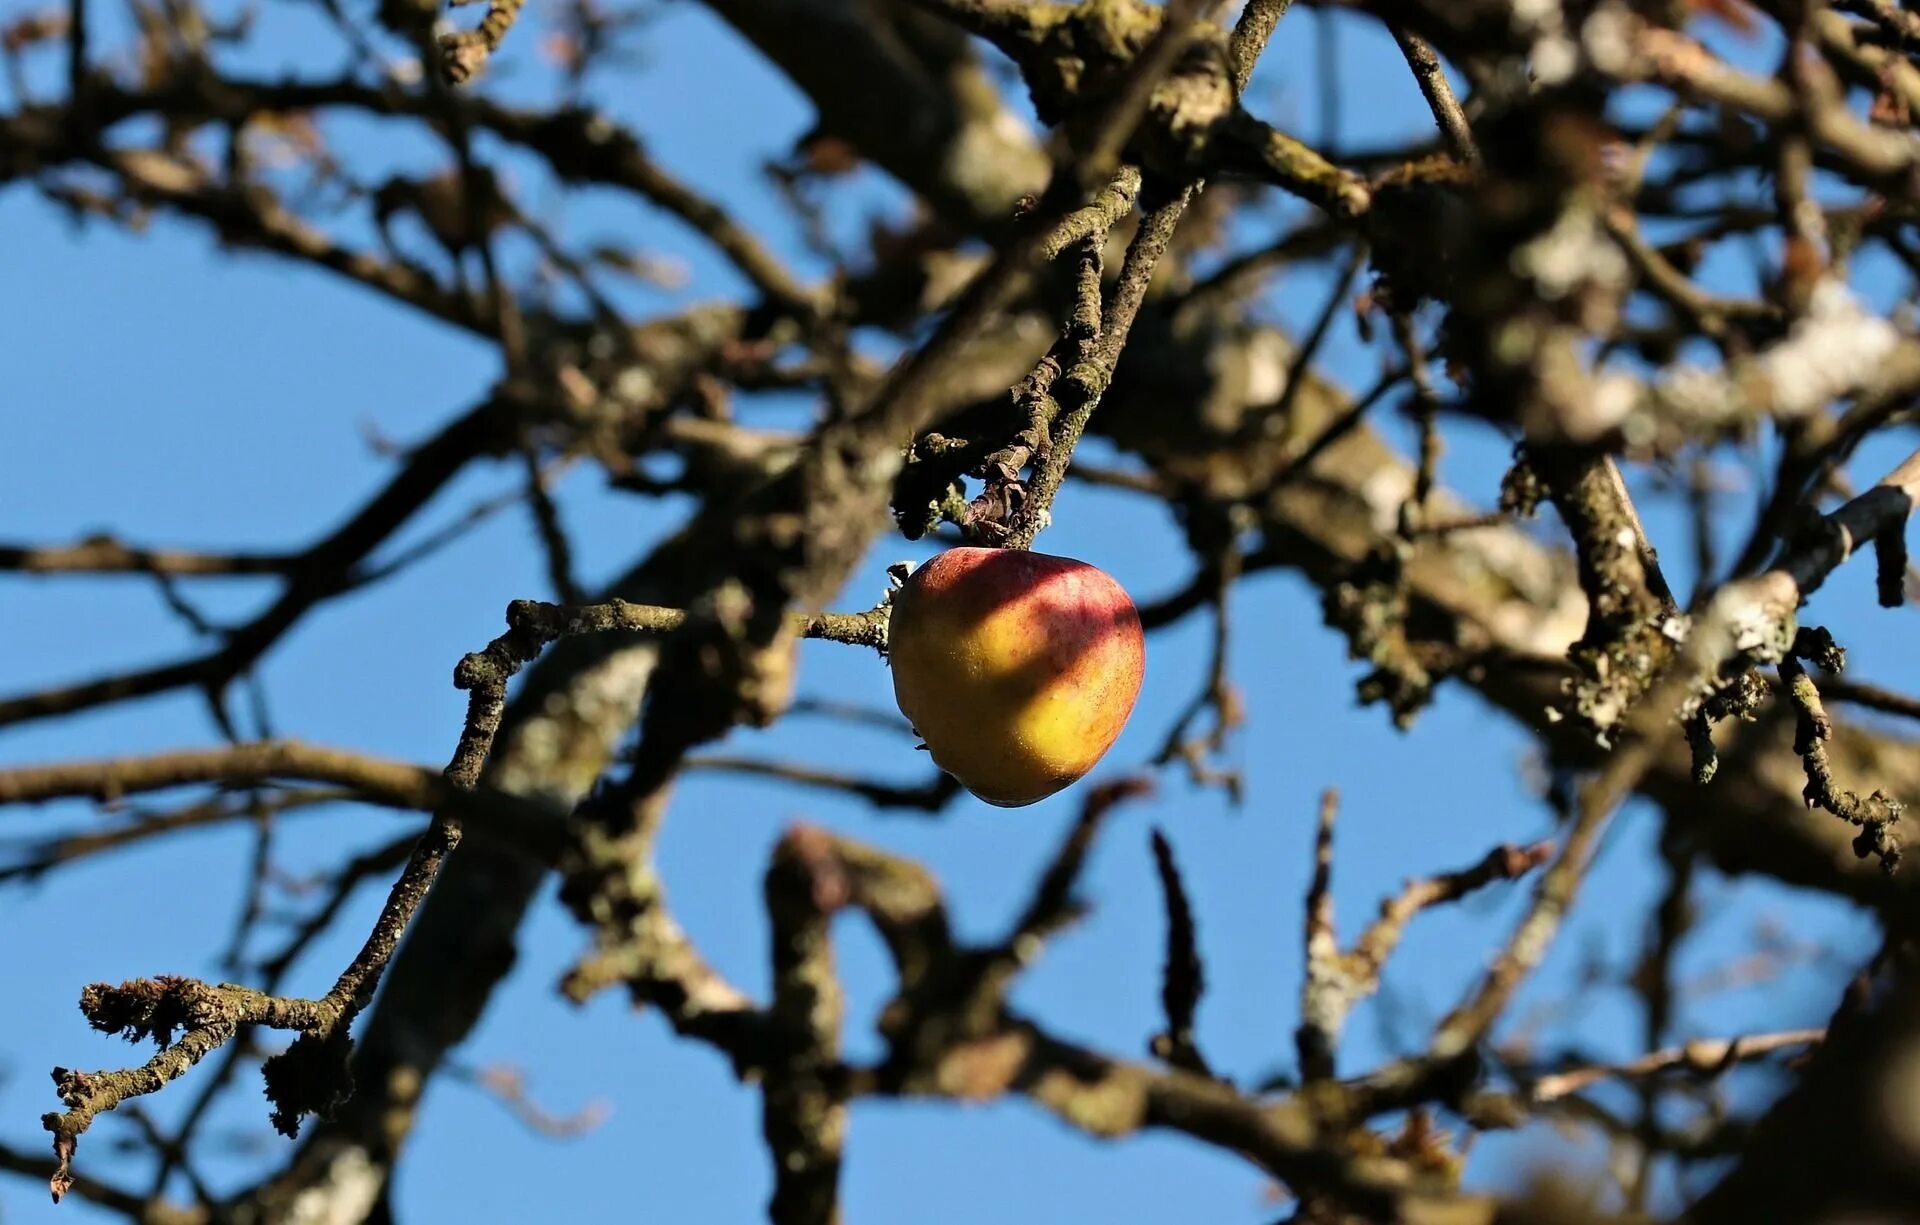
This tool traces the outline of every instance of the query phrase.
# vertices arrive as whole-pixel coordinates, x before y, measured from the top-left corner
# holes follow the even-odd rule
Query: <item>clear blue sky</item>
[[[0,537],[59,543],[101,528],[156,546],[295,548],[348,512],[390,469],[362,432],[417,439],[483,392],[496,358],[477,343],[343,283],[260,256],[221,254],[202,230],[161,217],[139,237],[98,226],[79,232],[18,187],[0,196],[0,491]],[[1358,668],[1321,623],[1316,592],[1292,575],[1261,574],[1235,593],[1233,667],[1250,715],[1234,751],[1249,780],[1242,811],[1168,773],[1158,799],[1122,810],[1097,850],[1084,884],[1093,917],[1051,946],[1016,998],[1063,1034],[1135,1058],[1156,1026],[1162,919],[1146,841],[1151,822],[1168,830],[1193,892],[1210,989],[1200,1011],[1200,1041],[1220,1070],[1247,1079],[1290,1069],[1300,969],[1300,914],[1316,795],[1329,784],[1344,794],[1335,890],[1348,936],[1405,877],[1471,862],[1495,842],[1545,836],[1551,819],[1521,779],[1531,742],[1461,689],[1448,689],[1408,737],[1351,699]],[[517,969],[459,1059],[521,1066],[537,1101],[559,1112],[604,1099],[612,1115],[583,1139],[533,1138],[494,1101],[452,1078],[435,1082],[397,1186],[401,1221],[579,1219],[739,1222],[759,1219],[769,1186],[754,1094],[733,1084],[721,1059],[608,996],[578,1011],[552,989],[582,937],[548,892],[533,911]],[[83,984],[165,972],[212,976],[240,904],[250,838],[238,828],[177,838],[0,891],[0,978],[8,996],[0,1049],[0,1140],[40,1150],[50,1066],[119,1067],[146,1054],[88,1031],[74,1005]],[[859,1104],[853,1116],[843,1188],[850,1222],[1266,1221],[1280,1213],[1250,1166],[1173,1137],[1095,1143],[1019,1102],[990,1106]],[[263,673],[278,733],[435,764],[446,758],[462,715],[451,664],[496,633],[509,598],[549,595],[525,513],[514,510],[394,582],[309,618],[268,657]],[[659,852],[675,912],[716,965],[748,990],[765,991],[766,935],[757,900],[766,851],[788,821],[819,821],[924,861],[942,880],[964,936],[1000,931],[1078,808],[1078,791],[1011,813],[964,800],[937,820],[872,815],[860,804],[750,781],[694,776],[679,793]],[[800,96],[699,5],[671,5],[645,40],[647,62],[599,84],[599,98],[643,134],[657,156],[797,254],[794,232],[756,170],[811,122]],[[166,659],[195,645],[144,580],[0,578],[0,693]],[[1515,1012],[1569,997],[1587,960],[1631,961],[1660,878],[1648,812],[1632,808],[1617,825],[1575,919]],[[1180,585],[1190,568],[1176,527],[1153,505],[1070,487],[1042,547],[1105,566],[1142,600]],[[1458,995],[1511,922],[1522,894],[1509,888],[1418,920],[1388,976],[1412,1039]],[[1839,949],[1844,966],[1868,951],[1868,925],[1845,909],[1762,884],[1707,879],[1703,924],[1681,961],[1693,974],[1738,957],[1763,919]],[[212,743],[216,736],[197,700],[175,695],[0,734],[1,764]],[[686,506],[610,495],[583,469],[559,494],[586,580],[609,578],[674,525]],[[674,223],[628,202],[589,197],[567,213],[570,234],[602,233],[686,261],[690,288],[627,298],[638,313],[738,290],[730,271]],[[1344,27],[1344,135],[1368,146],[1424,125],[1419,95],[1384,36]],[[1843,975],[1831,965],[1801,967],[1767,988],[1689,1002],[1678,1025],[1683,1036],[1820,1023]],[[1106,772],[1124,771],[1152,754],[1204,665],[1208,627],[1199,615],[1151,639],[1146,693]],[[798,718],[728,748],[919,780],[926,761],[900,738]],[[1916,664],[1904,615],[1874,612],[1865,567],[1854,566],[1820,594],[1819,616],[1843,632],[1863,676],[1898,683]],[[284,823],[281,847],[291,872],[318,871],[394,836],[412,819],[340,805]],[[1262,112],[1317,135],[1311,11],[1287,18],[1254,88]],[[235,1186],[286,1156],[250,1074],[213,1121],[232,1147],[204,1171],[217,1187]],[[855,919],[835,927],[852,1006],[848,1045],[867,1054],[889,975],[872,933]],[[277,0],[266,7],[256,65],[326,74],[339,62],[305,11]],[[891,690],[870,653],[808,643],[801,691],[883,705]],[[1484,1141],[1470,1171],[1476,1185],[1511,1185],[1537,1161],[1569,1157],[1567,1141],[1543,1132]],[[1578,1037],[1599,1053],[1632,1054],[1639,1020],[1629,996],[1607,988],[1578,996]],[[321,991],[366,929],[383,889],[371,888],[301,966],[291,990]],[[1490,501],[1508,445],[1486,432],[1455,439],[1442,471],[1454,488]],[[82,1143],[86,1171],[144,1188],[145,1160],[116,1147],[132,1130],[109,1116]],[[37,1184],[0,1177],[0,1221],[104,1220],[79,1201],[52,1210]],[[357,121],[336,128],[342,152],[419,168],[438,154]],[[0,839],[96,824],[86,805],[0,812]],[[471,472],[432,506],[422,529],[517,481],[507,466]],[[538,95],[537,6],[505,56],[504,92]],[[1370,1005],[1350,1025],[1342,1068],[1364,1070],[1395,1038]],[[270,595],[270,584],[206,583],[190,591],[213,616],[240,617]],[[1318,310],[1326,279],[1306,274],[1278,283],[1265,309],[1296,323]],[[881,589],[884,563],[926,551],[889,537],[843,601],[864,608]],[[898,194],[868,181],[839,216],[849,232]],[[1376,362],[1344,324],[1330,351],[1351,382]],[[1687,583],[1679,522],[1655,505],[1651,521]],[[170,1120],[194,1092],[192,1077],[144,1104]],[[1276,213],[1240,237],[1251,243],[1285,222]]]

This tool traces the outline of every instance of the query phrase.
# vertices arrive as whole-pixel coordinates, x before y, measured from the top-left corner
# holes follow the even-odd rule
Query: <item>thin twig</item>
[[[1699,1076],[1713,1076],[1735,1064],[1764,1058],[1782,1051],[1817,1045],[1827,1037],[1824,1027],[1722,1039],[1697,1039],[1680,1046],[1662,1049],[1623,1063],[1591,1066],[1539,1077],[1530,1084],[1527,1095],[1535,1102],[1551,1102],[1608,1079],[1635,1080],[1674,1070],[1683,1070]]]
[[[1427,101],[1449,150],[1456,160],[1470,166],[1478,166],[1480,157],[1467,117],[1451,86],[1442,63],[1431,45],[1406,27],[1398,24],[1390,24],[1390,29]]]

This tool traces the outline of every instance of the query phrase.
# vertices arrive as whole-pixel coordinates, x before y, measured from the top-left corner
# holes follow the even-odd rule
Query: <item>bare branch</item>
[[[1157,826],[1152,833],[1151,843],[1168,921],[1163,972],[1162,1001],[1167,1028],[1151,1040],[1154,1053],[1171,1065],[1202,1075],[1212,1074],[1196,1043],[1195,1014],[1205,987],[1204,967],[1198,949],[1191,906],[1169,843]]]
[[[1785,1050],[1817,1045],[1827,1037],[1824,1027],[1723,1039],[1697,1039],[1677,1047],[1662,1049],[1620,1064],[1591,1066],[1540,1077],[1529,1085],[1529,1097],[1538,1102],[1550,1102],[1608,1079],[1632,1080],[1678,1069],[1702,1077],[1717,1075],[1737,1063],[1761,1059]]]

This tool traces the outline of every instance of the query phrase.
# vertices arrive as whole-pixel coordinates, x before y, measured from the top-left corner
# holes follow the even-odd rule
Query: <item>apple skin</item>
[[[1104,572],[1081,561],[1018,550],[963,547],[944,552],[913,572],[893,596],[888,647],[897,701],[939,767],[981,799],[1002,808],[1030,805],[1068,786],[1091,770],[1118,737],[1136,702],[1144,670],[1144,639],[1136,608],[1121,586]]]

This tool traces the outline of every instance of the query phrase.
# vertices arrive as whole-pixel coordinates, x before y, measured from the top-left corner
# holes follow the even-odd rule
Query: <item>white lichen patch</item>
[[[1531,40],[1529,60],[1534,78],[1543,85],[1557,85],[1571,78],[1580,67],[1580,49],[1568,35],[1560,0],[1514,0],[1511,9],[1511,19],[1516,33]]]
[[[659,654],[656,645],[643,642],[614,651],[596,665],[581,672],[570,686],[548,696],[537,713],[521,722],[494,758],[492,783],[509,793],[552,804],[560,812],[570,811],[611,756],[621,736],[633,724]]]
[[[1251,337],[1246,348],[1246,401],[1254,405],[1276,404],[1284,394],[1294,353],[1294,346],[1277,331],[1260,331]],[[1274,429],[1282,428],[1285,423],[1274,421]]]
[[[1635,37],[1642,23],[1623,5],[1609,0],[1597,7],[1582,25],[1580,33],[1581,46],[1590,63],[1600,72],[1612,76],[1627,76],[1636,67]]]
[[[367,1219],[384,1185],[385,1172],[361,1146],[345,1143],[328,1160],[324,1176],[295,1197],[275,1225],[357,1225]]]
[[[1624,256],[1593,214],[1586,209],[1572,208],[1562,212],[1551,229],[1515,250],[1511,258],[1513,271],[1532,280],[1542,296],[1550,300],[1562,299],[1584,286],[1618,287],[1625,284],[1629,270]]]
[[[1401,507],[1413,493],[1413,471],[1397,465],[1381,465],[1368,475],[1360,489],[1361,495],[1365,501],[1374,530],[1383,533],[1395,532]]]
[[[1900,335],[1890,322],[1864,309],[1844,283],[1830,278],[1816,285],[1806,314],[1794,325],[1787,338],[1765,352],[1755,363],[1770,387],[1773,413],[1779,418],[1795,418],[1813,414],[1837,398],[1864,386],[1900,342]]]

